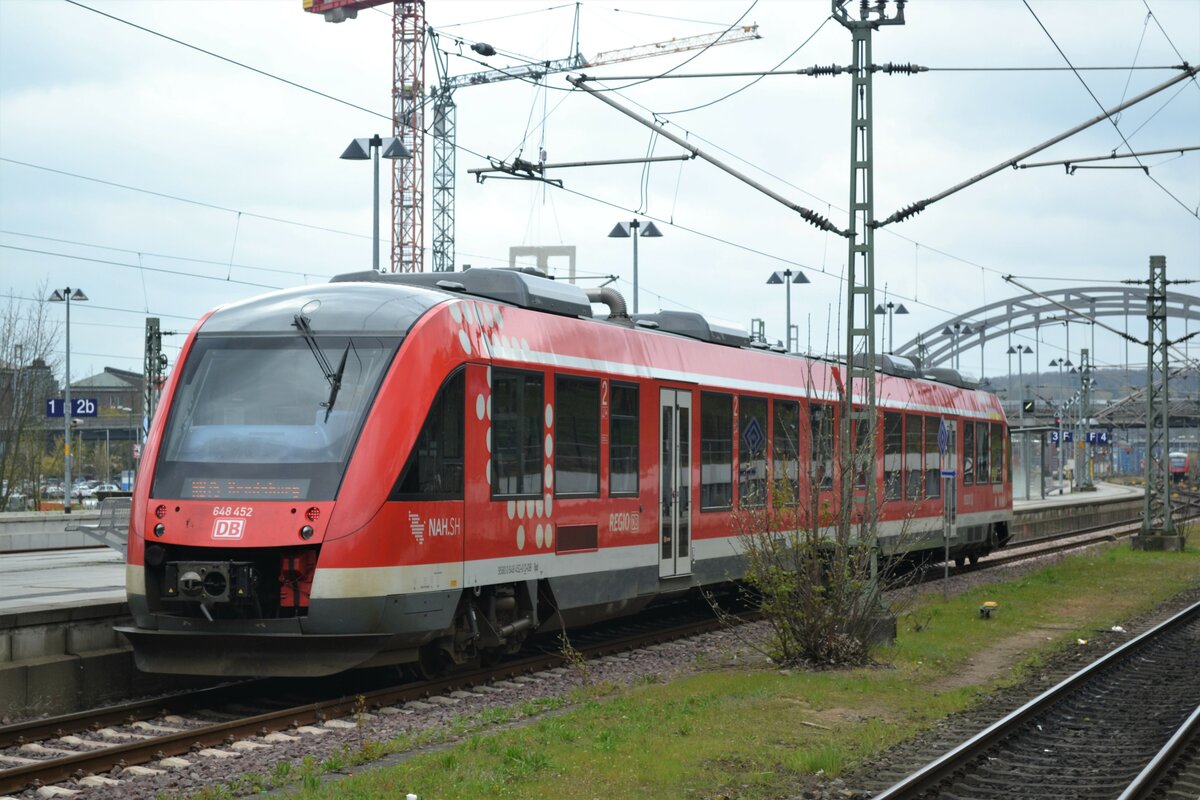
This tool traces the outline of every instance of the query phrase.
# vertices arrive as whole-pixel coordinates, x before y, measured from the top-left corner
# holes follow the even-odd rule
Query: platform
[[[125,564],[121,554],[104,546],[80,549],[0,554],[0,616],[103,604],[123,604],[125,600]]]
[[[1142,487],[1102,482],[1097,482],[1095,491],[1087,492],[1066,492],[1060,495],[1056,489],[1044,498],[1014,501],[1014,513],[1019,513],[1023,511],[1044,508],[1103,502],[1111,502],[1126,499],[1142,498],[1144,491]]]

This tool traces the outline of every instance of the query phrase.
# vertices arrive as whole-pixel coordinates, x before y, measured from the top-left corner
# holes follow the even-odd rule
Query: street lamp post
[[[877,315],[887,314],[888,346],[888,354],[894,354],[894,329],[893,314],[900,315],[905,315],[909,313],[904,305],[889,301],[883,304],[878,304],[873,311]]]
[[[1065,411],[1065,385],[1063,381],[1063,368],[1072,366],[1071,361],[1063,356],[1048,363],[1052,367],[1057,366],[1060,374],[1060,392],[1057,417],[1058,437],[1057,446],[1059,481],[1059,495],[1063,494],[1064,488],[1064,459],[1062,453],[1064,441],[1063,415]]]
[[[810,283],[809,279],[799,270],[793,272],[790,268],[783,271],[775,271],[765,283],[772,285],[785,284],[786,302],[786,352],[793,352],[792,340],[790,289],[790,284],[806,284]]]
[[[941,333],[950,337],[952,342],[953,352],[953,365],[955,370],[959,369],[960,354],[959,353],[958,343],[961,337],[972,333],[971,328],[966,324],[961,322],[957,322],[950,326],[944,327]],[[982,380],[982,373],[980,377]]]
[[[1009,356],[1009,362],[1011,366],[1011,355],[1015,353],[1018,357],[1018,372],[1019,396],[1018,417],[1022,430],[1021,445],[1020,449],[1022,465],[1025,476],[1025,491],[1024,498],[1029,500],[1029,490],[1030,466],[1028,458],[1028,436],[1023,429],[1026,393],[1026,386],[1023,379],[1023,355],[1034,353],[1028,345],[1022,346],[1009,346],[1006,352]]]
[[[382,151],[382,157],[390,159],[411,158],[411,154],[397,137],[382,138],[377,134],[369,138],[355,138],[339,158],[350,160],[365,160],[374,158],[373,256],[373,269],[379,272],[380,231],[379,190],[379,159]]]
[[[72,290],[69,286],[61,290],[55,290],[49,298],[49,302],[65,302],[65,363],[64,386],[64,475],[63,499],[65,515],[71,513],[71,438],[72,416],[70,365],[70,304],[72,300],[79,302],[89,299],[80,288]]]
[[[607,236],[611,238],[632,238],[633,252],[633,313],[637,314],[639,309],[638,256],[638,239],[647,237],[652,238],[659,238],[663,235],[651,220],[643,224],[636,218],[629,222],[623,222],[617,223]]]

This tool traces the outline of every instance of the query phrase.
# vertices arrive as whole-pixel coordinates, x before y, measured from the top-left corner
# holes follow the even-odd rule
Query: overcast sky
[[[391,132],[392,24],[389,5],[336,26],[303,11],[300,0],[131,1],[0,0],[0,293],[26,303],[62,286],[82,287],[91,300],[72,307],[72,372],[75,380],[110,366],[141,371],[144,316],[160,315],[165,329],[184,332],[211,307],[270,290],[371,267],[371,166],[337,158],[351,138]],[[771,340],[784,337],[784,290],[764,283],[774,269],[802,269],[812,282],[792,289],[792,316],[802,347],[836,351],[847,241],[806,224],[797,214],[702,161],[560,170],[564,190],[518,180],[476,183],[466,170],[487,165],[482,156],[572,161],[677,154],[681,149],[579,91],[557,73],[540,85],[515,81],[458,90],[457,265],[501,266],[512,245],[575,245],[581,275],[618,275],[617,289],[631,295],[631,242],[606,237],[616,221],[655,218],[664,236],[640,243],[641,310],[688,309],[740,323],[763,317]],[[928,65],[927,74],[875,76],[876,218],[941,191],[1058,134],[1179,73],[1129,68],[1200,62],[1200,3],[1195,0],[1049,0],[916,2],[907,6],[907,24],[875,33],[873,61]],[[895,320],[896,345],[954,315],[1025,292],[1001,279],[1013,273],[1040,291],[1145,277],[1150,254],[1166,255],[1171,278],[1200,278],[1200,153],[1146,156],[1150,177],[1138,170],[1007,169],[877,234],[877,287],[912,312]],[[750,78],[612,80],[615,101],[657,113],[675,131],[843,228],[847,223],[850,88],[842,77],[771,76],[722,101]],[[587,70],[597,76],[659,75],[691,57],[675,74],[849,64],[850,34],[829,17],[829,2],[630,0],[616,4],[581,3],[579,40],[583,55],[720,30],[738,21],[758,24],[761,40]],[[452,75],[485,68],[468,45],[483,40],[501,50],[490,66],[569,56],[575,4],[428,0],[426,21],[440,32]],[[1123,147],[1122,134],[1137,151],[1200,145],[1200,84],[1191,79],[1121,114],[1118,131],[1107,120],[1033,158],[1038,161],[1104,155]],[[1099,331],[1095,362],[1124,364],[1125,345]],[[1043,331],[1042,362],[1064,353],[1064,326]],[[1004,346],[988,346],[986,372],[1005,373]],[[1121,67],[1110,71],[1001,71],[996,68],[1063,67]],[[388,253],[388,175],[384,175],[384,261]],[[1077,329],[1070,354],[1075,359],[1085,333]],[[425,82],[439,83],[430,58]],[[172,358],[183,335],[166,340]],[[978,353],[962,364],[978,373]]]

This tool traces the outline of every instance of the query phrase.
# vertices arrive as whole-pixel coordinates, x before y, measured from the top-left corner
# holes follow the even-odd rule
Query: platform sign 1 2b
[[[72,417],[94,417],[98,415],[98,398],[72,398]],[[62,398],[51,398],[46,401],[46,416],[60,418],[64,416],[64,402]]]

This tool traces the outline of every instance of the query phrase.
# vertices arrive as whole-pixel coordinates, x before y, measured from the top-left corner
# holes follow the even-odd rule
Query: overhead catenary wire
[[[919,213],[929,206],[978,182],[1006,168],[1014,167],[1021,161],[1106,119],[1110,119],[1112,114],[1136,104],[1194,75],[1197,70],[1195,67],[1189,67],[1178,75],[1149,89],[1133,98],[1101,113],[1046,141],[1029,149],[939,193],[898,210],[884,220],[872,223],[877,228],[903,221]],[[1193,211],[1183,206],[1189,213]],[[1178,198],[1171,195],[1178,203]]]
[[[1121,138],[1126,148],[1132,153],[1133,149],[1124,133],[1120,129],[1118,122],[1113,117],[1113,113],[1122,110],[1127,105],[1119,104],[1115,110],[1105,110],[1102,103],[1075,68],[1071,64],[1070,60],[1029,4],[1028,0],[1022,1],[1040,27],[1075,75],[1093,101],[1102,111],[1101,119],[1108,119]],[[1192,216],[1200,218],[1200,214],[1188,207],[1185,203],[1150,174],[1149,170],[1145,169],[1145,175],[1150,180]],[[1197,69],[1193,67],[1188,67],[1181,75],[1161,87],[1139,96],[1138,100],[1143,99],[1153,93],[1190,77],[1194,79]],[[1143,166],[1138,158],[1138,166]]]
[[[185,203],[258,219],[365,239],[372,239],[370,234],[361,234],[269,215],[261,214],[158,191],[116,182],[20,160],[0,156],[0,161],[96,183]]]
[[[783,70],[778,67],[768,70],[727,71],[656,75],[627,75],[605,76],[606,81],[640,81],[662,79],[703,79],[757,77],[827,77],[833,75],[850,75],[851,66],[830,65],[826,66],[814,66]],[[940,67],[912,65],[915,72],[1011,72],[1127,71],[1174,71],[1186,68],[1180,64],[1170,65],[1130,66],[1099,66],[1070,68],[1046,66],[1038,67]],[[911,74],[893,68],[892,74]],[[791,58],[798,51],[794,51],[781,64]],[[826,23],[833,17],[826,17]],[[679,112],[660,112],[665,114]]]
[[[113,15],[102,12],[96,12],[120,22],[132,25],[134,27],[157,36],[160,36],[169,40],[190,48],[213,56],[228,61],[233,64],[244,67],[259,74],[274,78],[276,77],[265,71],[245,64],[241,62],[223,57],[199,47],[195,46],[172,37],[166,36],[146,27],[134,24]],[[307,227],[319,230],[324,230],[367,239],[372,238],[363,234],[356,234],[343,231],[339,231],[321,226],[313,225],[279,218],[266,215],[259,215],[248,212],[243,212],[250,216],[252,216],[268,220]],[[1077,70],[1084,69],[1124,69],[1126,68],[1110,67],[1100,67],[1074,68],[1069,66],[1067,67],[1045,68],[1021,68],[1017,67],[997,68],[996,69],[1004,71],[1018,71],[1028,69],[1040,69],[1067,70],[1073,69]],[[954,255],[953,255],[942,250],[925,245],[927,249],[944,256],[974,266],[982,266],[974,262]],[[166,195],[160,195],[162,196],[194,203],[222,210],[228,211],[233,213],[237,213],[238,209],[227,208],[197,201]],[[21,162],[11,159],[0,158],[0,160],[5,161],[22,164],[33,167],[45,169],[55,172],[59,172],[62,174],[71,175],[75,177],[85,177],[72,173],[64,172],[60,170],[54,170],[50,168],[40,167],[37,165],[29,164],[26,162]],[[480,158],[485,158],[482,154],[461,145],[455,142],[455,148],[463,151]],[[108,183],[115,186],[121,186],[124,188],[133,189],[137,191],[145,191],[151,194],[158,194],[147,190],[143,190],[117,184],[93,178],[84,178],[90,180],[94,180],[101,183]],[[654,76],[656,78],[669,77],[673,75],[673,70],[678,68],[684,64],[682,64],[664,73]],[[787,184],[823,202],[828,202],[792,184]],[[961,68],[938,68],[945,70],[953,69],[962,70],[978,70],[986,68],[963,67]],[[887,231],[899,236],[903,239],[916,243],[916,241],[893,231]],[[762,171],[766,174],[770,174],[749,162],[739,158],[744,163],[750,164],[760,171]],[[1164,67],[1159,67],[1145,66],[1138,69],[1155,69],[1166,68]],[[1175,51],[1176,55],[1183,59],[1177,48],[1175,48],[1173,43],[1170,44]],[[737,156],[729,151],[722,148],[718,148],[736,158],[738,158]],[[747,10],[738,21],[739,22],[748,14],[750,9]],[[376,112],[372,112],[379,116],[380,116],[390,119],[390,117]],[[1000,271],[990,269],[988,270],[1000,276]],[[331,98],[341,103],[346,104],[346,102],[338,98]],[[737,21],[727,28],[731,30],[737,25]],[[80,3],[75,3],[81,7],[94,10]],[[1156,25],[1157,25],[1161,28],[1161,23],[1155,18]],[[563,91],[569,94],[573,90],[565,89]],[[1193,74],[1192,79],[1193,84],[1197,83]],[[483,62],[478,62],[484,66],[490,66]],[[428,129],[422,132],[426,135],[428,135]],[[539,63],[531,59],[529,63]],[[702,141],[708,141],[700,137],[696,136]],[[551,88],[542,84],[542,88]],[[615,91],[615,89],[608,89],[604,91]],[[1146,4],[1147,10],[1150,11],[1148,4]],[[308,89],[308,87],[301,86],[300,88]],[[551,110],[550,114],[554,114],[554,110]],[[425,102],[429,102],[429,98],[427,98]],[[1164,36],[1166,35],[1165,30],[1163,30]],[[688,61],[694,60],[694,56],[693,59],[689,59]],[[845,210],[840,208],[838,209],[843,211]],[[76,0],[68,0],[74,2]],[[671,125],[675,123],[667,123]],[[701,54],[698,52],[697,56]],[[708,142],[710,144],[714,143]]]
[[[369,114],[391,121],[391,115],[378,112],[294,81],[184,41],[131,21],[89,6],[77,0],[65,0],[67,3],[179,45],[218,59],[296,88]]]
[[[939,251],[935,248],[929,247],[930,251],[935,252],[939,252],[951,258],[955,258],[957,260],[961,260],[966,262],[964,263],[971,263],[971,261],[967,261],[966,259],[962,259],[953,255],[948,253],[944,253],[944,251]],[[731,241],[727,244],[736,247],[741,247],[735,242]],[[258,267],[250,267],[250,269],[258,269]],[[580,193],[584,197],[589,197],[585,195],[587,194]],[[368,236],[360,236],[365,238],[366,240]],[[996,271],[994,270],[990,270],[990,266],[988,271]],[[359,235],[357,234],[348,234],[351,235]],[[231,208],[229,211],[233,211]],[[342,230],[341,233],[345,233]],[[907,237],[904,238],[907,239]]]

